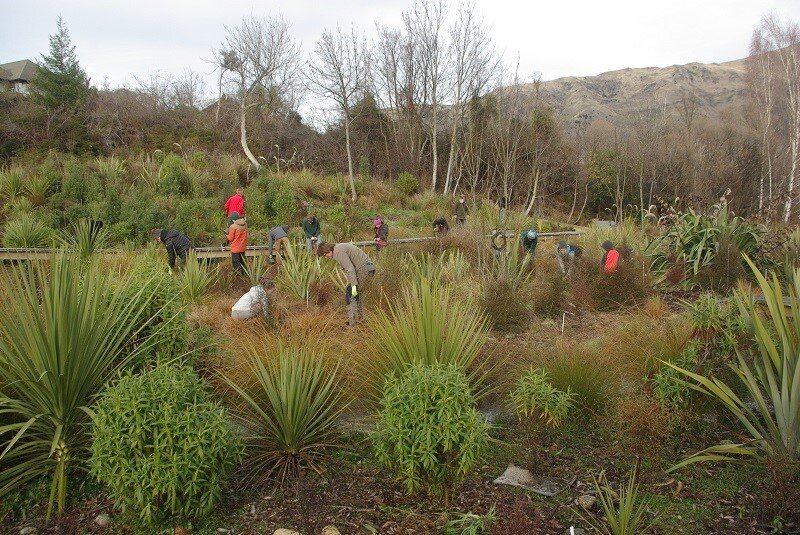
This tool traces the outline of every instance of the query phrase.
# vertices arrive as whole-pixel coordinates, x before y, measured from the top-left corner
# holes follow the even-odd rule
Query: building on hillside
[[[38,67],[34,62],[26,59],[8,63],[0,64],[0,91],[13,91],[25,95],[29,95],[29,84],[31,80],[36,74]]]

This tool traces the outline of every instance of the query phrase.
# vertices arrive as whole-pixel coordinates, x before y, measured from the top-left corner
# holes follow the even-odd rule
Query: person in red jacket
[[[245,219],[240,217],[233,222],[228,231],[227,237],[230,247],[233,269],[243,275],[246,275],[245,254],[247,248],[248,236],[248,232]]]
[[[616,271],[619,261],[620,255],[617,249],[615,249],[611,241],[604,241],[601,247],[605,250],[601,263],[602,268],[605,273],[611,273]]]
[[[235,194],[228,198],[224,205],[224,208],[226,212],[226,217],[230,218],[235,211],[239,216],[244,217],[245,215],[245,203],[243,195],[243,191],[241,188],[237,188]]]

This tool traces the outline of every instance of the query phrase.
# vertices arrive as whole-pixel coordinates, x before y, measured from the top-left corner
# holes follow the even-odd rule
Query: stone
[[[589,494],[585,494],[580,496],[576,499],[574,503],[584,509],[587,510],[591,509],[595,504],[597,502],[597,498],[594,496]]]
[[[332,525],[327,525],[329,526],[325,526],[322,530],[321,535],[341,535],[341,533],[336,526]]]
[[[528,470],[510,464],[506,470],[501,476],[494,480],[494,484],[502,484],[519,487],[545,496],[552,497],[567,489],[573,483],[568,481],[539,476],[535,476]]]
[[[585,529],[576,527],[571,527],[567,530],[566,535],[584,535],[585,533]]]
[[[110,525],[112,521],[111,515],[106,514],[100,514],[95,517],[94,522],[100,527],[106,527]]]
[[[296,531],[284,528],[279,528],[272,534],[275,535],[300,535],[300,533]]]
[[[38,533],[36,528],[28,526],[29,527],[24,527],[20,529],[19,534],[22,535],[35,535]]]
[[[224,528],[217,528],[216,532],[222,534],[226,534],[231,532],[231,530]]]

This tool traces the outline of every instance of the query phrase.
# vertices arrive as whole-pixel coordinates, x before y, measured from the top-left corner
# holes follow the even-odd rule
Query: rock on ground
[[[590,509],[594,506],[598,499],[594,496],[589,494],[579,496],[575,501],[575,504],[581,507],[586,510]]]
[[[102,527],[106,527],[111,524],[112,520],[109,514],[100,514],[95,517],[94,521],[98,526]]]
[[[341,535],[341,532],[336,527],[332,525],[329,525],[324,527],[321,533],[321,535]]]
[[[19,534],[22,535],[36,535],[37,533],[37,529],[29,526],[30,527],[24,527],[20,529]]]
[[[275,535],[300,535],[300,533],[296,531],[284,528],[279,528],[272,534]]]

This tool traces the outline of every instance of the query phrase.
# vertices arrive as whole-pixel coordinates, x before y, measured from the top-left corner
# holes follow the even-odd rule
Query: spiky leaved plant
[[[14,288],[13,292],[0,292],[0,413],[8,423],[0,427],[0,497],[36,478],[47,477],[51,480],[48,517],[55,502],[60,513],[64,508],[70,474],[77,468],[83,468],[87,455],[90,407],[95,397],[111,377],[128,362],[150,349],[151,338],[140,338],[134,347],[130,343],[146,323],[141,321],[143,313],[160,288],[152,287],[148,290],[129,288],[125,282],[114,284],[106,270],[96,262],[59,254],[47,263],[20,264],[0,274],[3,288]]]

